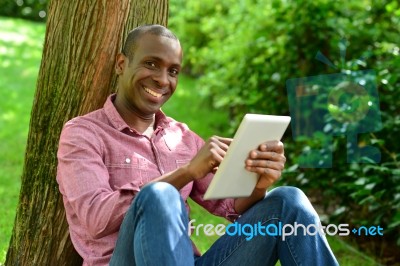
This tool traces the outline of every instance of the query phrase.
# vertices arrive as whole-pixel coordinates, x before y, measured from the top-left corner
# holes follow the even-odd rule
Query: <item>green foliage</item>
[[[177,88],[172,97],[161,109],[169,116],[173,117],[174,119],[185,123],[203,139],[207,139],[213,135],[218,135],[222,130],[220,125],[224,123],[227,119],[226,113],[216,112],[209,112],[212,108],[211,103],[201,95],[201,91],[198,91],[196,81],[182,74],[179,78],[179,82]]]
[[[45,21],[47,14],[47,6],[48,0],[0,0],[0,7],[1,5],[0,14],[1,16],[5,16],[18,18],[22,18],[35,21]]]
[[[329,140],[325,135],[313,140],[295,141],[289,138],[290,130],[286,136],[286,151],[289,166],[281,184],[299,185],[310,194],[318,196],[320,202],[331,216],[330,221],[350,223],[354,225],[381,224],[389,238],[394,238],[400,246],[400,223],[399,204],[400,200],[399,171],[400,143],[398,139],[400,128],[400,28],[400,5],[394,0],[378,1],[367,0],[357,1],[302,0],[277,1],[228,0],[217,3],[211,0],[177,0],[171,7],[170,26],[180,38],[184,48],[186,69],[192,76],[200,76],[200,87],[203,94],[211,97],[214,108],[229,114],[229,121],[224,126],[224,133],[232,133],[244,113],[251,112],[282,115],[290,114],[285,84],[289,78],[299,78],[340,72],[344,69],[354,71],[371,69],[375,71],[383,127],[379,132],[362,134],[358,138],[358,146],[372,145],[378,148],[382,154],[381,163],[375,164],[346,163],[346,140],[340,136]],[[301,152],[314,147],[321,147],[321,143],[332,143],[326,148],[334,151],[333,167],[329,169],[303,169],[298,167]],[[334,69],[315,60],[318,50],[331,60],[339,69]],[[341,57],[339,47],[341,39],[347,40],[347,55]],[[357,104],[366,99],[360,98]]]

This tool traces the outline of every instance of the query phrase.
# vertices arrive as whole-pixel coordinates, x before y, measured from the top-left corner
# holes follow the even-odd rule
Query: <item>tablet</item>
[[[250,114],[246,114],[241,122],[225,155],[204,196],[206,200],[212,199],[245,197],[250,196],[258,180],[258,174],[250,172],[245,169],[245,162],[251,150],[255,149],[262,143],[268,141],[281,139],[290,121],[290,116],[281,116]]]

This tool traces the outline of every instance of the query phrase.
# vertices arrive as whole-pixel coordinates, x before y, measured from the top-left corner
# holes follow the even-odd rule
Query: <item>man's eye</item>
[[[151,61],[147,61],[146,63],[145,61],[146,66],[153,68],[157,67],[156,66],[156,64],[155,63]]]
[[[179,73],[180,72],[176,69],[172,69],[171,68],[170,73],[172,76],[177,76]]]

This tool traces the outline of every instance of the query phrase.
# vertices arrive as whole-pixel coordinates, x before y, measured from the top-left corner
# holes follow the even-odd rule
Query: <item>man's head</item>
[[[129,60],[132,60],[135,50],[137,47],[137,42],[140,38],[142,36],[145,34],[151,34],[157,36],[162,36],[175,40],[179,42],[178,38],[168,29],[165,27],[161,25],[153,24],[155,25],[147,25],[139,26],[129,32],[122,49],[122,54],[123,54],[129,58]]]
[[[141,118],[147,118],[152,117],[171,96],[174,92],[176,88],[182,60],[182,50],[179,41],[174,34],[164,27],[159,25],[147,25],[136,28],[129,33],[123,48],[122,53],[118,54],[116,62],[116,72],[119,76],[117,97],[114,103],[119,111],[124,113],[125,116],[135,115]]]

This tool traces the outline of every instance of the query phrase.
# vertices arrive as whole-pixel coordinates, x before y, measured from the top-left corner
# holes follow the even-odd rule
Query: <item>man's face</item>
[[[178,75],[181,68],[182,52],[179,41],[162,36],[158,36],[150,34],[144,34],[138,41],[133,57],[131,61],[124,55],[119,55],[117,59],[117,65],[116,69],[119,76],[118,87],[118,97],[120,97],[124,105],[131,111],[142,117],[146,117],[152,115],[157,112],[160,108],[172,95],[177,87]]]

